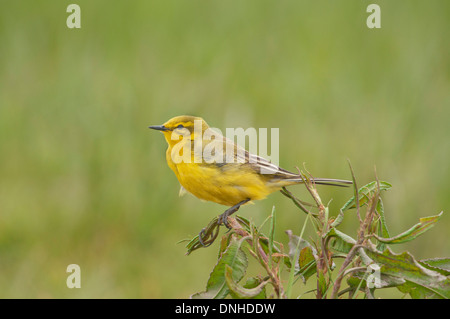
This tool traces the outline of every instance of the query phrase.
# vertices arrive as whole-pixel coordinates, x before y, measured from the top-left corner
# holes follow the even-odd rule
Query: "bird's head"
[[[162,125],[150,126],[148,127],[152,129],[161,131],[164,135],[166,140],[169,145],[173,145],[177,143],[182,138],[189,138],[193,140],[195,138],[195,134],[201,133],[202,134],[209,128],[208,124],[200,117],[199,117],[185,115],[172,118]]]

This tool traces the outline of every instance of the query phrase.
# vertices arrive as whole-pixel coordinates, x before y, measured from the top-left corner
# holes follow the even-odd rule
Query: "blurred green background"
[[[360,185],[374,180],[374,166],[380,179],[390,181],[394,187],[384,195],[388,225],[393,235],[410,228],[420,217],[445,213],[434,228],[416,240],[393,249],[398,252],[408,250],[418,259],[449,255],[450,159],[449,127],[450,109],[450,1],[376,1],[381,7],[382,29],[368,29],[366,7],[374,1],[277,1],[246,0],[210,1],[75,1],[81,8],[81,29],[66,28],[66,8],[72,1],[1,1],[0,20],[0,298],[180,298],[203,290],[217,256],[217,244],[186,257],[181,239],[196,235],[213,217],[223,212],[225,207],[186,196],[178,198],[179,183],[164,161],[166,145],[162,135],[147,128],[180,114],[200,115],[212,126],[223,130],[227,127],[280,128],[280,166],[291,170],[304,164],[316,177],[351,178],[346,160],[350,158]],[[287,243],[286,228],[299,233],[305,217],[279,192],[262,201],[242,208],[239,213],[260,224],[276,205],[278,231],[275,239]],[[320,188],[323,200],[336,210],[351,196],[351,189]],[[81,289],[66,288],[66,266],[73,263],[81,266]],[[354,217],[348,214],[342,230],[355,235]],[[304,186],[290,189],[306,200]]]

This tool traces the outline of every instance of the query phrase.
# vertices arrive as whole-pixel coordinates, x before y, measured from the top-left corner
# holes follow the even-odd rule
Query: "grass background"
[[[203,290],[216,258],[216,245],[187,257],[179,240],[194,235],[215,216],[223,212],[224,207],[187,196],[178,199],[178,181],[165,163],[165,142],[159,133],[147,130],[148,125],[161,124],[174,115],[191,114],[204,117],[212,127],[280,127],[280,165],[287,169],[304,164],[316,177],[351,178],[345,158],[350,158],[360,185],[374,180],[374,165],[380,179],[393,183],[393,189],[384,195],[387,221],[393,236],[415,224],[419,218],[446,211],[437,226],[418,239],[393,249],[399,252],[406,249],[419,259],[449,255],[450,150],[448,122],[450,117],[450,3],[446,1],[377,1],[382,11],[382,29],[372,30],[366,27],[368,1],[263,1],[259,0],[199,1],[75,1],[81,8],[81,30],[66,28],[68,1],[1,1],[0,25],[0,298],[129,298],[179,298]],[[299,233],[305,217],[280,193],[241,209],[240,213],[260,224],[276,205],[278,230],[276,240],[287,242],[286,229]],[[321,187],[322,199],[336,210],[351,196],[351,190]],[[75,262],[81,266],[82,289],[66,288],[66,266]],[[354,236],[354,217],[346,217],[343,230]],[[291,188],[299,196],[307,195],[303,187]]]

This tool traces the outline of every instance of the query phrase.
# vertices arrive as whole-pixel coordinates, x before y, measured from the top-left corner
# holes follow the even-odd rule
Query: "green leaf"
[[[308,246],[301,249],[298,261],[298,268],[299,268],[296,274],[300,275],[304,283],[306,283],[307,279],[311,276],[315,274],[317,270],[316,264],[315,251],[312,246]]]
[[[315,261],[314,252],[312,247],[310,246],[308,246],[301,249],[298,261],[299,265],[300,270],[301,269],[309,265],[310,263]]]
[[[218,258],[219,259],[220,259],[222,255],[226,250],[229,245],[232,233],[230,233],[227,235],[222,236],[219,247]]]
[[[400,291],[410,294],[412,298],[450,298],[450,278],[438,272],[421,265],[421,263],[415,260],[413,256],[407,252],[399,254],[395,254],[388,248],[383,252],[378,251],[366,248],[366,253],[380,268],[380,273],[385,276],[393,277],[390,283],[398,282],[397,287]]]
[[[297,260],[295,262],[295,275],[300,275],[304,283],[312,275],[316,273],[316,269],[315,264],[316,264],[317,252],[315,248],[307,241],[303,239],[296,235],[293,235],[292,231],[288,230],[287,233],[289,237],[289,257],[291,261],[298,256]],[[289,268],[291,265],[289,262]]]
[[[402,285],[397,287],[402,293],[406,293],[410,295],[412,299],[424,299],[449,298],[437,293],[430,289],[427,289],[422,286],[419,285],[411,282],[406,282],[406,283]]]
[[[397,287],[403,285],[406,281],[401,278],[391,276],[381,273],[380,277],[376,283],[376,288],[378,289],[382,288]],[[360,289],[364,289],[367,283],[366,282],[368,275],[373,274],[373,271],[369,271],[363,272],[356,272],[347,278],[347,283],[356,290],[357,287],[360,286]]]
[[[384,206],[381,198],[378,199],[376,210],[380,217],[378,229],[378,235],[382,237],[389,238],[390,236],[386,223],[384,211]],[[377,249],[381,251],[384,251],[386,247],[385,243],[379,242],[377,245]]]
[[[330,229],[326,234],[327,240],[332,239],[331,246],[334,250],[345,253],[348,253],[356,242],[357,241],[350,236],[340,231],[335,228],[330,228]]]
[[[378,241],[389,244],[397,244],[406,242],[414,239],[428,230],[438,221],[442,214],[442,212],[438,215],[420,218],[419,223],[415,225],[406,231],[394,237],[386,238],[380,237],[374,234],[373,235]]]
[[[373,196],[377,192],[378,188],[378,184],[377,180],[367,184],[360,188],[358,191],[359,206],[363,206],[363,205],[367,204],[369,198]],[[344,218],[344,211],[352,208],[356,208],[356,199],[355,201],[356,196],[353,196],[348,200],[340,210],[339,214],[338,214],[333,222],[332,221],[331,227],[335,227],[339,226],[342,222]],[[389,183],[384,181],[380,181],[379,184],[380,188],[380,192],[383,190],[388,190],[393,186]],[[384,219],[384,213],[383,215],[383,221]]]
[[[373,196],[376,192],[378,188],[378,184],[376,180],[372,182],[367,184],[360,188],[358,192],[359,202],[359,206],[363,206],[367,203],[369,198]],[[348,209],[355,208],[355,196],[353,196],[353,197],[349,199],[345,205],[341,208],[342,213],[343,212]],[[380,187],[380,191],[389,189],[393,186],[389,183],[384,181],[380,181],[379,183]]]
[[[265,286],[269,281],[262,281],[257,278],[249,278],[244,286],[240,286],[233,278],[233,270],[230,266],[226,265],[225,270],[225,274],[226,282],[231,294],[234,298],[241,299],[265,299],[266,296],[265,291]]]
[[[233,271],[233,280],[238,283],[244,275],[248,264],[247,258],[244,252],[242,251],[241,246],[245,238],[238,240],[233,235],[226,250],[222,254],[210,275],[206,288],[206,291],[194,294],[190,298],[197,299],[223,299],[229,294],[229,290],[225,276],[225,270],[228,265]]]
[[[306,240],[303,239],[298,236],[293,234],[291,230],[287,230],[286,233],[288,235],[289,239],[288,248],[289,246],[289,256],[291,260],[295,259],[298,255],[299,257],[295,262],[295,268],[296,272],[300,271],[300,267],[299,262],[301,253],[303,249],[307,247],[311,249],[310,250],[313,256],[317,254],[317,252],[313,246]]]
[[[435,258],[431,259],[427,259],[419,261],[421,265],[429,269],[435,270],[436,271],[446,276],[450,276],[450,258]]]

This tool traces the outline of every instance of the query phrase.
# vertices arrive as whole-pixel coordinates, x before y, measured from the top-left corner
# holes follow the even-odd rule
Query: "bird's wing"
[[[251,170],[258,174],[267,178],[267,180],[275,183],[281,181],[300,183],[304,181],[300,174],[296,174],[282,168],[272,163],[267,159],[249,152],[226,137],[221,136],[202,146],[201,153],[196,153],[196,157],[201,156],[201,161],[202,165],[213,165],[220,168],[223,171],[233,170],[238,169],[244,171]],[[315,183],[320,184],[342,186],[336,184],[353,184],[350,181],[334,179],[314,178]]]
[[[249,152],[229,139],[224,137],[225,148],[228,144],[228,149],[233,150],[233,158],[235,163],[250,167],[256,172],[260,174],[267,175],[276,178],[284,179],[289,178],[297,178],[300,176],[284,169],[272,163],[265,158],[254,154]]]

